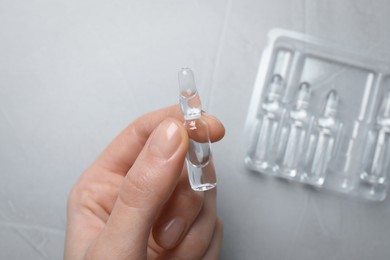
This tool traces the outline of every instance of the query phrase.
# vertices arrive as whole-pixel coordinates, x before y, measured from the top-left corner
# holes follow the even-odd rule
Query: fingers
[[[216,216],[216,209],[215,205],[216,201],[216,189],[215,189],[204,192],[204,200],[202,208],[195,220],[184,237],[178,245],[174,248],[168,251],[162,255],[159,259],[168,259],[172,257],[176,257],[179,259],[202,259],[202,257],[208,250],[210,246],[213,242],[217,217]]]
[[[191,188],[188,182],[188,178],[187,174],[183,174],[175,190],[170,199],[166,204],[158,219],[157,219],[153,228],[153,236],[157,244],[164,249],[171,249],[181,242],[181,241],[191,227],[201,210],[203,205],[204,193],[202,192],[194,192]]]
[[[135,121],[120,133],[101,155],[95,163],[111,172],[114,172],[123,175],[125,175],[136,159],[153,130],[165,119],[169,117],[182,121],[183,116],[177,104],[145,115]],[[225,129],[218,119],[208,114],[204,114],[204,118],[207,123],[210,137],[212,142],[220,140],[224,135]]]
[[[206,253],[202,258],[202,260],[213,260],[220,259],[220,253],[222,244],[223,236],[223,225],[222,221],[218,218],[216,222],[216,224],[212,240],[208,249]]]
[[[213,236],[216,219],[216,189],[212,189],[204,193],[204,201],[202,209],[186,235],[178,246],[172,250],[172,254],[180,258],[185,259],[200,259],[207,250],[211,241]]]
[[[212,236],[210,240],[206,246],[205,245],[204,251],[195,252],[196,248],[187,247],[187,254],[183,253],[179,254],[177,252],[171,251],[159,256],[157,259],[159,260],[166,259],[174,259],[193,260],[191,259],[213,260],[220,259],[220,253],[222,245],[223,239],[223,224],[221,220],[217,218],[214,223],[213,229]],[[155,253],[151,259],[155,259],[156,255]]]
[[[184,160],[188,147],[188,135],[181,119],[182,115],[177,105],[148,114],[138,119],[127,128],[112,142],[95,163],[96,166],[103,168],[108,172],[114,172],[124,177],[124,181],[114,206],[105,227],[88,251],[87,258],[96,259],[145,259],[147,250],[147,244],[151,228],[165,204],[166,208],[160,216],[155,227],[155,236],[160,246],[166,249],[172,248],[171,252],[178,256],[187,257],[189,247],[191,252],[189,256],[194,259],[199,258],[207,251],[210,243],[214,238],[214,233],[216,220],[215,203],[215,190],[204,193],[197,193],[190,190],[187,177],[180,181],[179,187],[187,187],[175,189],[182,171]],[[210,141],[216,141],[222,138],[224,134],[224,128],[218,120],[209,115],[203,115],[209,130]],[[104,254],[110,251],[110,255]]]
[[[152,134],[146,143],[144,148],[125,177],[123,184],[120,190],[119,195],[112,212],[105,227],[94,244],[90,248],[88,257],[92,259],[143,259],[146,257],[147,243],[151,227],[162,207],[172,194],[182,171],[185,155],[188,148],[188,136],[181,122],[175,119],[166,119],[160,124]],[[111,252],[111,255],[105,255],[105,252]]]
[[[181,176],[176,189],[171,198],[166,204],[164,209],[157,220],[153,228],[153,234],[154,240],[160,247],[165,248],[165,253],[158,259],[166,259],[174,256],[180,259],[218,259],[222,241],[222,222],[216,217],[215,204],[216,194],[215,190],[204,192],[196,192],[192,191],[188,183],[188,177],[186,173]],[[153,246],[157,251],[162,252],[164,251]]]

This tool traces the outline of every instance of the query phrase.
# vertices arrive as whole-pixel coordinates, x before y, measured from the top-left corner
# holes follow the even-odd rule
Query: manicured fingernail
[[[182,236],[186,228],[186,224],[183,220],[179,219],[174,219],[170,221],[169,221],[162,230],[159,241],[161,241],[161,246],[162,246],[167,249],[173,248],[178,243]]]
[[[158,126],[153,135],[150,144],[150,149],[153,155],[165,159],[169,159],[174,153],[177,149],[180,144],[182,137],[179,133],[179,126],[174,121],[169,120],[164,121]]]

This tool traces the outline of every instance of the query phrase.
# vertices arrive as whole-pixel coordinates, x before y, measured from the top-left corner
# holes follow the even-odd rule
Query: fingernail
[[[182,137],[179,133],[179,126],[174,122],[170,120],[164,121],[158,126],[153,135],[150,144],[150,149],[153,155],[165,159],[169,159],[174,153],[177,149],[180,144]]]
[[[161,231],[160,239],[159,240],[161,244],[160,245],[166,249],[170,249],[174,247],[178,243],[182,236],[186,228],[186,224],[183,220],[179,219],[173,219],[165,225],[165,226]]]

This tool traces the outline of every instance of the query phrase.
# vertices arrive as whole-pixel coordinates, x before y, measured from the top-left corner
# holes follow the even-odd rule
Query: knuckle
[[[75,208],[80,207],[86,205],[88,205],[89,201],[90,201],[93,194],[90,189],[87,188],[82,185],[79,184],[75,186],[74,187],[70,192],[68,196],[68,208]]]

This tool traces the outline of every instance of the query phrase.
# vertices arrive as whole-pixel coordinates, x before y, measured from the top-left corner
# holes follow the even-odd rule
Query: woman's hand
[[[216,189],[205,192],[195,192],[189,186],[187,172],[183,166],[189,142],[187,133],[182,122],[182,115],[177,105],[145,115],[133,122],[111,143],[101,155],[82,175],[70,193],[68,203],[68,217],[65,251],[65,260],[88,259],[218,259],[222,240],[222,225],[216,214]],[[211,140],[216,142],[224,136],[224,126],[215,118],[205,114]]]

